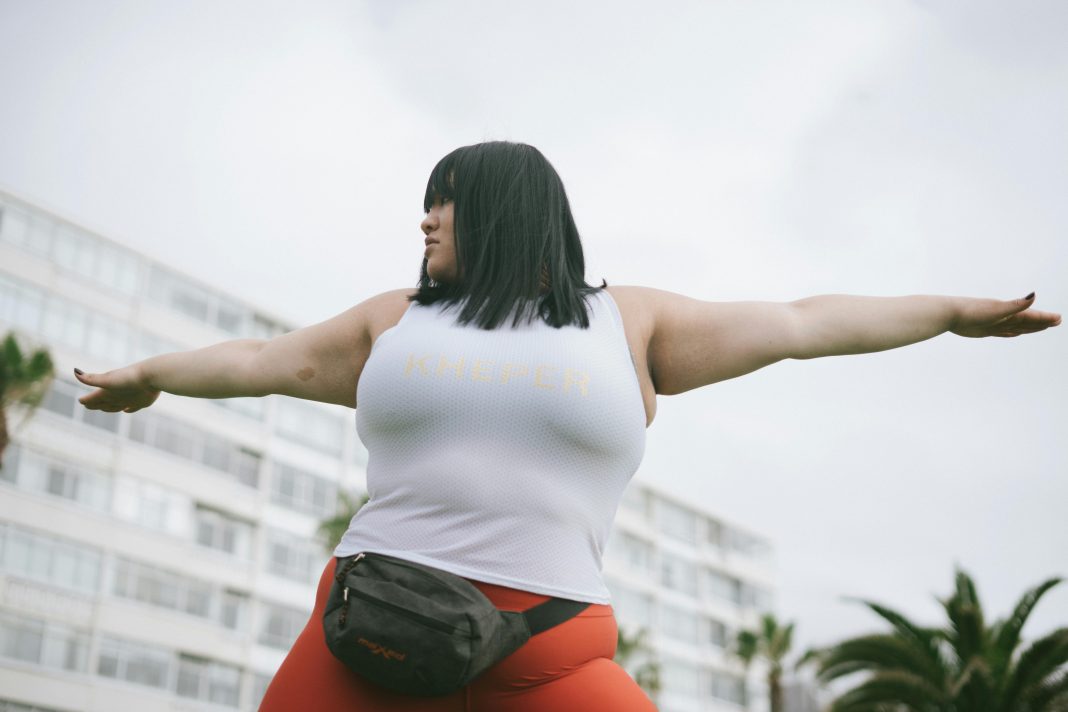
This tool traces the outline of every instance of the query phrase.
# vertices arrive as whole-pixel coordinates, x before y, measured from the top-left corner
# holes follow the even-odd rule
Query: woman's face
[[[438,282],[450,283],[457,279],[457,264],[453,223],[453,201],[447,198],[443,201],[440,197],[436,197],[421,224],[421,228],[425,236],[425,255],[427,259],[427,271],[430,278]]]

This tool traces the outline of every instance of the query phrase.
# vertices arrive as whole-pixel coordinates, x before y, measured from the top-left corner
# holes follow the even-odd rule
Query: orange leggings
[[[624,669],[612,660],[617,644],[617,625],[611,605],[593,604],[573,618],[534,637],[461,690],[445,697],[423,698],[402,695],[376,685],[354,673],[332,655],[326,645],[321,619],[338,559],[332,558],[322,573],[311,618],[270,683],[260,707],[259,712],[291,712],[302,709],[335,712],[656,712],[655,705]],[[546,600],[547,596],[471,580],[500,610],[522,611]]]

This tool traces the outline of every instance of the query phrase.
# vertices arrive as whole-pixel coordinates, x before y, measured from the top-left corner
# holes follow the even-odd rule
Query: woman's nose
[[[435,227],[435,222],[432,218],[432,214],[428,213],[421,222],[420,226],[425,235],[427,235],[432,232]]]

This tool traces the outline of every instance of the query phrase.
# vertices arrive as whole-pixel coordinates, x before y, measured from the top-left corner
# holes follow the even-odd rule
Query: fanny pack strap
[[[590,606],[592,603],[559,598],[552,598],[523,612],[500,612],[507,618],[521,615],[525,620],[532,636],[545,631],[577,615]],[[335,574],[335,579],[343,585],[348,572],[358,563],[360,556],[348,561],[343,569]]]
[[[526,620],[532,636],[542,632],[559,624],[575,616],[590,606],[590,603],[557,598],[553,598],[521,613]]]

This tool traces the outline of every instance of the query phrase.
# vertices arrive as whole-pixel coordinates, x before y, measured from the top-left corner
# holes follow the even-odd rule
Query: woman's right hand
[[[162,391],[151,388],[146,382],[139,363],[100,374],[80,373],[75,369],[75,377],[84,384],[98,389],[78,399],[87,409],[109,412],[120,412],[132,413],[152,405]]]

